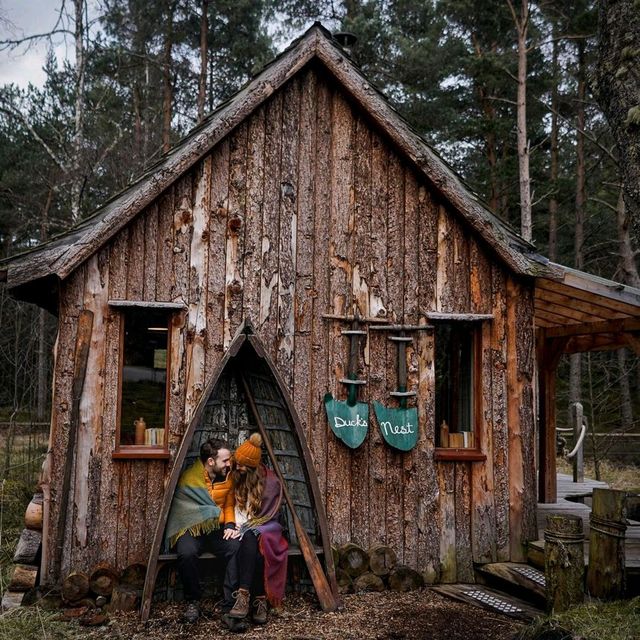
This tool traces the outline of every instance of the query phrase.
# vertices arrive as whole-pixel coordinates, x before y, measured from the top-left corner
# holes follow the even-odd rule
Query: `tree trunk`
[[[554,21],[553,32],[552,59],[552,92],[551,99],[552,103],[551,116],[550,149],[550,185],[552,191],[549,202],[549,224],[548,247],[548,256],[551,261],[557,261],[557,246],[558,202],[557,198],[558,178],[558,134],[559,130],[558,123],[558,56],[557,25]]]
[[[85,0],[74,0],[75,20],[75,46],[76,68],[75,105],[75,117],[73,143],[73,155],[71,163],[71,225],[75,224],[80,219],[80,208],[85,176],[82,170],[83,164],[84,134],[85,88],[86,53],[84,44],[85,32]]]
[[[640,12],[635,0],[611,0],[599,3],[598,34],[598,57],[594,77],[594,92],[611,128],[617,149],[626,207],[631,220],[635,238],[640,235],[640,74],[638,70],[640,55],[637,44],[640,40]]]
[[[208,45],[207,41],[208,31],[208,0],[202,0],[201,7],[200,34],[200,62],[199,85],[197,105],[198,115],[198,123],[202,121],[204,117],[205,108],[206,90],[208,51]]]
[[[171,2],[168,7],[167,20],[163,52],[163,104],[162,111],[163,115],[162,138],[162,149],[164,153],[168,152],[170,148],[170,141],[173,99],[172,80],[172,56],[173,34],[173,26],[175,7],[176,2]]]
[[[525,240],[532,241],[532,210],[530,188],[529,155],[529,143],[527,137],[526,98],[527,64],[527,34],[530,15],[528,0],[521,0],[520,16],[516,15],[515,9],[509,0],[518,36],[517,109],[517,146],[519,169],[520,202],[521,222],[521,235]]]
[[[586,195],[584,143],[586,82],[585,75],[585,46],[583,40],[577,40],[578,54],[578,83],[576,111],[577,120],[576,139],[576,186],[575,209],[574,246],[574,262],[577,269],[584,269],[584,232]],[[570,355],[570,403],[581,402],[581,367],[582,357],[580,353]]]

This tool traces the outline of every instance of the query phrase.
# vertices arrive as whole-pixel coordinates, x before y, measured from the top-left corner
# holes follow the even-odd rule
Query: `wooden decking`
[[[591,511],[590,505],[570,498],[576,497],[587,496],[592,493],[593,488],[605,488],[609,486],[604,482],[588,479],[581,483],[574,483],[571,476],[566,474],[557,474],[557,491],[558,499],[556,503],[547,504],[543,503],[538,503],[537,515],[538,537],[539,541],[544,541],[544,530],[546,523],[546,516],[554,514],[579,515],[583,520],[583,525],[585,536],[585,557],[588,558],[589,534],[589,515]],[[630,520],[626,532],[625,548],[626,558],[626,566],[628,571],[636,574],[640,572],[640,523]]]

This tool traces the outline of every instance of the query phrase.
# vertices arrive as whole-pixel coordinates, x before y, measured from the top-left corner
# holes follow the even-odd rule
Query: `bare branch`
[[[588,199],[591,201],[596,202],[610,209],[615,212],[617,211],[616,206],[615,206],[610,203],[606,202],[606,201],[596,197],[589,197]]]
[[[66,173],[67,169],[65,164],[38,133],[25,115],[18,109],[0,104],[0,112],[5,114],[22,122],[34,139],[41,145],[59,169]]]
[[[14,49],[24,44],[34,42],[32,41],[49,38],[57,34],[65,34],[69,35],[73,33],[66,29],[57,29],[52,31],[44,33],[36,34],[13,40],[6,40],[0,41],[0,51],[10,49]]]
[[[576,131],[580,133],[593,144],[599,148],[613,161],[617,164],[618,162],[617,158],[613,155],[612,151],[603,145],[595,138],[587,132],[579,128],[567,118],[566,118],[540,98],[534,97],[537,101]]]

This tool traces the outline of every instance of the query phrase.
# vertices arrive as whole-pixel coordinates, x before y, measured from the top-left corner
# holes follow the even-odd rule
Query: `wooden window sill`
[[[486,454],[477,449],[453,448],[435,448],[434,460],[447,461],[482,461],[486,460]]]
[[[121,448],[113,452],[112,457],[114,459],[153,459],[168,460],[170,456],[169,452],[163,448],[155,447],[141,447],[131,446]]]

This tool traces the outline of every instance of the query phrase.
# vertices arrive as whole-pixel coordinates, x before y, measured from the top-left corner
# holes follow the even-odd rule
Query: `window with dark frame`
[[[435,379],[436,393],[435,402],[436,424],[436,447],[443,448],[476,449],[478,445],[475,424],[475,407],[474,390],[476,363],[476,346],[478,327],[476,323],[459,321],[455,322],[434,322],[435,362]]]
[[[140,307],[122,308],[122,345],[120,375],[120,396],[117,451],[123,451],[141,448],[148,450],[166,450],[167,391],[169,353],[169,332],[171,317],[171,311],[164,309],[156,309]]]

